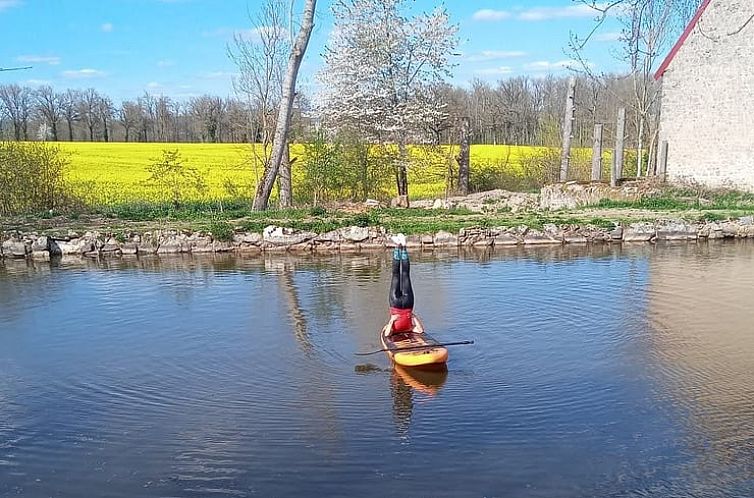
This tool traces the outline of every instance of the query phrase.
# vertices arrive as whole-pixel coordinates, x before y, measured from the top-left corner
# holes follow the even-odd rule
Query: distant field
[[[216,200],[242,196],[250,196],[262,171],[262,165],[254,159],[253,146],[241,144],[203,144],[60,142],[60,148],[71,156],[68,176],[78,194],[89,203],[107,205],[136,201],[160,201],[162,195],[156,187],[147,183],[150,174],[147,168],[165,150],[179,150],[184,163],[196,169],[207,185],[203,192],[189,192],[187,197],[193,200]],[[458,147],[451,151],[446,148],[432,153],[425,153],[416,148],[412,150],[416,165],[410,171],[410,190],[412,198],[427,198],[441,196],[444,191],[448,159],[457,154]],[[539,153],[547,149],[523,146],[506,146],[472,145],[472,169],[504,168],[507,174],[522,174],[524,166],[523,157]],[[303,145],[293,145],[291,153],[294,158],[304,153]],[[294,164],[294,188],[302,173]],[[392,185],[386,185],[387,191],[392,191]]]

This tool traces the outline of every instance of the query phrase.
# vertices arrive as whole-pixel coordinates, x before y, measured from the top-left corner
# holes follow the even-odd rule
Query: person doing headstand
[[[397,247],[393,250],[392,273],[389,297],[389,302],[391,318],[389,323],[385,330],[388,335],[408,332],[423,333],[424,329],[419,319],[413,314],[414,302],[414,295],[410,275],[410,264],[406,244],[406,238],[402,233],[392,238]]]

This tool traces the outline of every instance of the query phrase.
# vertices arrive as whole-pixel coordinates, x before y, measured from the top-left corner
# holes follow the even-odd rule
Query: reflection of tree
[[[288,308],[290,316],[293,322],[295,336],[298,344],[307,356],[311,355],[314,349],[307,330],[307,322],[304,312],[302,311],[297,289],[294,280],[294,274],[295,268],[292,263],[284,263],[281,271],[279,275],[280,286],[285,298]]]

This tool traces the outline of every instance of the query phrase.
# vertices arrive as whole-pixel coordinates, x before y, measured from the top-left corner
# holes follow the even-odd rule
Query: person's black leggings
[[[410,263],[408,259],[401,258],[400,260],[393,259],[392,266],[392,277],[390,289],[389,300],[390,307],[398,309],[413,309],[414,305],[414,295],[411,283],[410,274]]]

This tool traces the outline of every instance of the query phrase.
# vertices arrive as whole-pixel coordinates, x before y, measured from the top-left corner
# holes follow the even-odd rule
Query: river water
[[[271,256],[242,259],[224,257],[0,263],[0,496],[42,497],[231,496],[632,497],[751,497],[754,487],[754,243],[696,245],[574,248],[566,247],[488,252],[412,254],[412,268],[418,312],[430,333],[442,341],[475,340],[475,345],[451,348],[447,372],[417,373],[394,370],[383,354],[363,357],[353,353],[379,349],[378,330],[386,320],[389,254],[299,258]]]

